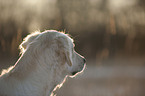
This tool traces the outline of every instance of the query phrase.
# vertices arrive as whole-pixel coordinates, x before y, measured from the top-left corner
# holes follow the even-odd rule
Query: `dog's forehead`
[[[65,32],[59,32],[55,30],[47,30],[43,32],[40,34],[44,37],[49,38],[55,39],[54,38],[60,37],[64,37],[69,41],[67,42],[72,42],[73,43],[74,42],[72,38],[69,36],[68,35],[68,34],[63,33]]]
[[[45,43],[49,44],[48,43],[50,44],[54,44],[53,40],[54,41],[58,41],[60,38],[60,42],[61,40],[63,44],[66,45],[70,46],[70,48],[73,48],[74,46],[73,40],[69,35],[62,32],[60,32],[53,30],[48,30],[43,32],[39,35],[38,39],[42,42],[41,43],[45,44],[43,43],[47,44]]]
[[[44,37],[48,37],[46,38],[53,37],[57,36],[57,34],[59,34],[57,31],[53,30],[48,30],[43,32],[39,35],[42,35]]]

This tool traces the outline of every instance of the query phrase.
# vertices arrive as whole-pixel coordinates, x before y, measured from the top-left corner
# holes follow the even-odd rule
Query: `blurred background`
[[[75,49],[79,53],[84,56],[87,60],[87,67],[83,74],[81,74],[75,78],[67,80],[63,87],[57,92],[57,96],[145,96],[145,91],[144,93],[145,85],[145,0],[0,0],[0,72],[3,68],[7,68],[11,65],[14,65],[16,61],[19,57],[19,51],[18,47],[21,42],[26,35],[37,30],[44,31],[49,29],[53,29],[66,32],[70,34],[74,40],[76,45]]]

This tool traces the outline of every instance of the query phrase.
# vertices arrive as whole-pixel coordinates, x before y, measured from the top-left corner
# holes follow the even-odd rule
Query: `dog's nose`
[[[86,59],[84,58],[83,57],[84,63],[86,63]]]

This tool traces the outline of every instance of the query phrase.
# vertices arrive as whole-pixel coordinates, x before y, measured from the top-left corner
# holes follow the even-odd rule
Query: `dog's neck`
[[[12,70],[8,73],[4,75],[0,78],[0,87],[1,85],[3,89],[0,89],[0,96],[3,93],[4,96],[6,95],[11,96],[46,96],[50,96],[53,90],[56,86],[56,85],[60,84],[63,80],[65,76],[60,76],[62,75],[55,70],[58,70],[52,67],[54,66],[46,66],[45,61],[38,59],[40,60],[33,60],[31,56],[25,56],[25,53],[24,56],[20,57],[20,58]],[[57,78],[56,78],[55,74],[56,75],[57,73]],[[8,91],[10,93],[7,93]],[[6,93],[4,93],[5,91]],[[49,69],[50,68],[52,69]]]

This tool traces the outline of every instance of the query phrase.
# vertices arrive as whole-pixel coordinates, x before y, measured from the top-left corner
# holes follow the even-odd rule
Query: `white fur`
[[[78,73],[82,71],[84,69],[85,65],[84,58],[74,51],[73,40],[66,34],[53,30],[48,30],[46,31],[41,33],[39,32],[33,33],[27,36],[21,44],[20,46],[21,52],[21,56],[18,60],[15,65],[6,70],[3,71],[0,77],[0,96],[49,96],[51,95],[53,91],[58,85],[62,85],[62,84],[67,76],[74,76],[76,75],[71,73]]]

